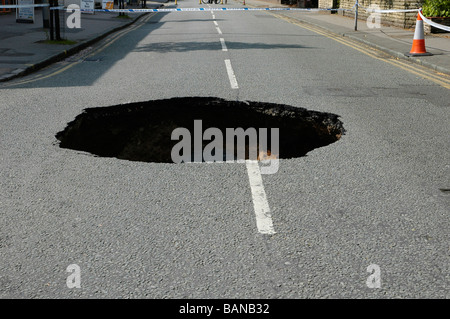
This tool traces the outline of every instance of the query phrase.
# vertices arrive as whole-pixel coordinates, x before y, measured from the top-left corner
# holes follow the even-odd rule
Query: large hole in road
[[[206,148],[213,141],[224,147],[223,154],[230,153],[226,147],[227,129],[241,128],[246,132],[255,129],[260,143],[262,136],[261,128],[267,128],[267,149],[266,154],[280,158],[292,158],[304,156],[311,150],[328,145],[338,140],[345,132],[338,115],[308,110],[303,108],[271,103],[243,101],[232,101],[210,97],[184,97],[149,101],[86,109],[56,135],[60,147],[87,152],[103,157],[113,157],[126,160],[165,163],[173,163],[172,151],[175,146],[180,150],[180,143],[188,143],[192,150],[181,149],[177,154],[183,154],[189,151],[195,154],[195,141],[201,140],[202,150]],[[176,128],[183,128],[189,131],[191,138],[186,140],[180,135],[172,141],[172,134]],[[274,143],[271,133],[274,128],[278,129],[278,154],[271,153]],[[215,128],[215,132],[221,131],[223,136],[214,135],[207,139],[203,134],[209,128]],[[246,160],[249,156],[248,145],[251,137],[247,136],[246,141]],[[258,159],[265,158],[260,156],[264,150],[258,150]],[[222,150],[213,149],[211,154],[216,154]],[[235,159],[241,159],[235,151]],[[198,126],[201,122],[200,137]],[[237,137],[233,143],[237,144]],[[194,161],[194,154],[190,157]]]

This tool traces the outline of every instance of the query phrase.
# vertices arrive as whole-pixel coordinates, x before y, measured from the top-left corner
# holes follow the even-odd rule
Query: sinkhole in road
[[[233,155],[235,160],[252,159],[251,154],[257,154],[257,160],[272,158],[292,158],[304,156],[311,150],[328,145],[338,140],[345,132],[343,125],[336,114],[308,110],[304,108],[272,103],[245,101],[234,101],[211,97],[180,97],[174,98],[123,104],[106,107],[87,108],[66,126],[64,130],[56,134],[60,147],[74,150],[83,151],[102,157],[112,157],[125,160],[162,163],[209,161],[221,161],[216,155],[225,159]],[[244,132],[245,152],[239,152],[239,133]],[[253,143],[252,134],[256,133],[258,143]],[[173,154],[184,160],[175,162]],[[254,144],[257,148],[256,153],[250,151]],[[174,137],[173,133],[178,131],[187,135],[179,134]],[[201,146],[200,157],[196,154]]]

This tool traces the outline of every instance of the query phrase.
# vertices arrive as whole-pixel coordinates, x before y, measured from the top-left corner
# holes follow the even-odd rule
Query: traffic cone
[[[428,56],[432,55],[431,53],[427,52],[425,47],[424,30],[423,21],[419,13],[418,12],[415,30],[412,47],[410,52],[405,55],[410,56]]]

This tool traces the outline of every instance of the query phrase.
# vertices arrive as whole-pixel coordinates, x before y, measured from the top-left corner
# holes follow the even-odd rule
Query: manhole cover
[[[338,115],[307,110],[303,108],[271,103],[232,101],[209,97],[185,97],[150,101],[86,109],[56,135],[60,147],[87,152],[104,157],[113,157],[126,160],[149,162],[170,163],[198,161],[212,161],[254,159],[252,154],[256,154],[257,158],[274,156],[278,158],[291,158],[303,156],[313,149],[331,144],[339,139],[345,131]],[[239,152],[244,142],[245,152]]]

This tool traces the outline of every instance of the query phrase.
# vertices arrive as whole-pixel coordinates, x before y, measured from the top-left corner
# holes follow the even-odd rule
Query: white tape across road
[[[373,13],[403,13],[412,12],[416,12],[419,10],[417,9],[393,9],[391,10],[387,9],[383,9],[365,8],[360,6],[360,8],[364,9],[366,12]]]
[[[135,13],[158,12],[178,12],[201,11],[306,11],[310,12],[319,11],[350,11],[350,9],[342,9],[320,8],[278,8],[274,7],[260,8],[250,8],[246,7],[240,8],[228,7],[206,8],[200,7],[198,8],[180,8],[146,9],[73,9],[71,10],[84,11],[106,12],[129,13]],[[35,4],[33,5],[0,5],[0,9],[12,9],[16,8],[39,7],[46,7],[50,4]],[[61,9],[63,7],[50,7],[51,10]]]
[[[0,9],[9,9],[22,8],[39,7],[46,7],[50,5],[48,4],[34,4],[32,5],[0,5]]]
[[[73,9],[71,10],[102,12],[132,13],[161,12],[180,12],[203,11],[301,11],[306,12],[329,11],[353,11],[355,6],[351,9],[337,8],[281,8],[277,7],[255,8],[244,7],[242,8],[228,7],[206,8],[201,7],[197,8],[174,8],[152,9]],[[396,12],[413,12],[419,9],[403,10],[376,10],[369,8],[365,8],[358,5],[360,7],[365,10],[369,12],[389,13]],[[48,4],[36,4],[34,5],[0,5],[0,9],[3,8],[14,8],[37,7],[45,7],[50,5]],[[63,7],[51,7],[51,10],[61,9]]]
[[[247,8],[249,7],[237,8],[230,7],[228,8],[224,7],[210,8],[206,8],[200,7],[198,8],[178,8],[156,9],[78,9],[81,11],[109,12],[126,13],[134,13],[157,12],[178,12],[209,11],[303,11],[307,12],[320,11],[333,11],[344,10],[348,11],[350,9],[339,9],[317,8],[269,8]]]

